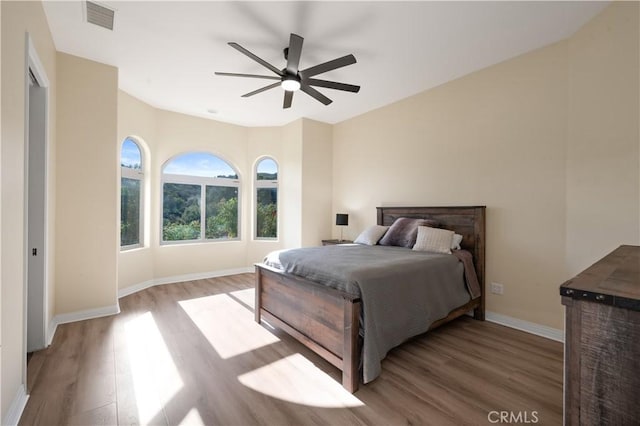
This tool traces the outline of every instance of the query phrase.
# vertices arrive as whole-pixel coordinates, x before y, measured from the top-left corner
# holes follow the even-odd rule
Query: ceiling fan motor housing
[[[284,69],[284,74],[282,78],[281,84],[283,89],[287,91],[295,91],[301,88],[301,79],[299,74],[294,75],[286,72]]]

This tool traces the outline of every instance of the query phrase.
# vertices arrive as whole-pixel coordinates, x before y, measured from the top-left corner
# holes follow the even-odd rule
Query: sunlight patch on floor
[[[204,426],[205,424],[196,408],[192,408],[178,425],[182,426]]]
[[[231,295],[253,309],[255,304],[255,291],[252,287],[248,289],[234,291],[229,293]]]
[[[178,302],[181,307],[203,334],[222,359],[226,359],[278,342],[279,339],[254,321],[253,313],[232,297],[226,294],[218,294],[199,298],[182,301]]]
[[[327,408],[334,407],[355,407],[364,405],[360,400],[343,388],[341,384],[328,375],[299,353],[287,357],[247,373],[238,376],[238,380],[244,385],[258,392],[289,402],[310,406]]]
[[[149,424],[162,410],[162,406],[168,402],[181,390],[184,385],[167,347],[151,313],[147,312],[127,322],[125,326],[128,354],[140,424]]]

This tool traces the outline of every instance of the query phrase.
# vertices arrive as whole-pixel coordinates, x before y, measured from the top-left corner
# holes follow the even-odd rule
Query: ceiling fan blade
[[[267,90],[277,87],[278,87],[282,84],[279,82],[272,84],[242,95],[242,97],[249,97]]]
[[[215,72],[215,75],[225,76],[240,77],[258,78],[263,79],[277,80],[281,80],[281,77],[273,76],[268,76],[252,74],[233,73],[221,72]]]
[[[351,92],[358,93],[360,89],[360,86],[330,81],[310,78],[304,81],[310,85],[327,88]]]
[[[267,62],[257,56],[249,51],[238,44],[234,42],[227,43],[232,47],[254,60],[275,73],[280,76],[283,76],[283,72]]]
[[[291,32],[289,45],[288,49],[287,62],[287,73],[294,75],[297,75],[298,71],[299,63],[301,57],[301,53],[304,39],[300,36],[292,33]]]
[[[312,87],[307,84],[303,82],[300,89],[301,90],[322,103],[325,105],[328,105],[333,101]]]
[[[307,78],[339,68],[356,63],[356,58],[351,54],[345,56],[317,65],[306,69],[299,72],[302,78]]]
[[[290,108],[292,104],[293,93],[295,93],[292,91],[285,91],[284,97],[283,108],[284,109]]]

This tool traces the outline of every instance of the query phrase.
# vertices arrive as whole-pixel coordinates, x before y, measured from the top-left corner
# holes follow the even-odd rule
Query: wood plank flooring
[[[510,411],[531,418],[534,411],[539,424],[562,425],[562,344],[494,324],[464,317],[410,341],[391,351],[383,363],[382,375],[352,396],[341,387],[339,371],[282,332],[253,322],[253,273],[232,276],[154,287],[120,299],[122,314],[59,326],[51,348],[34,354],[28,365],[28,385],[31,395],[21,420],[20,425],[132,425],[136,424],[277,425],[489,425],[488,414],[492,411]]]

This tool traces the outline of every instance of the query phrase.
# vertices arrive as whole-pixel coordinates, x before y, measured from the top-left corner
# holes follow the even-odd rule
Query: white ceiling
[[[286,124],[302,116],[334,124],[507,59],[568,37],[606,6],[607,2],[558,1],[440,2],[320,2],[102,1],[98,2],[116,10],[114,32],[85,22],[82,1],[46,1],[44,6],[56,48],[61,51],[118,67],[120,89],[158,108],[249,126],[270,126]],[[234,41],[280,69],[285,66],[282,49],[287,45],[291,31],[301,35],[304,39],[300,70],[351,53],[358,59],[356,64],[316,76],[325,79],[360,85],[362,90],[357,94],[319,88],[335,102],[325,106],[302,92],[295,93],[292,109],[282,110],[283,90],[276,88],[245,99],[241,95],[273,82],[268,80],[214,76],[215,71],[271,75],[270,71],[228,46],[227,42]]]

